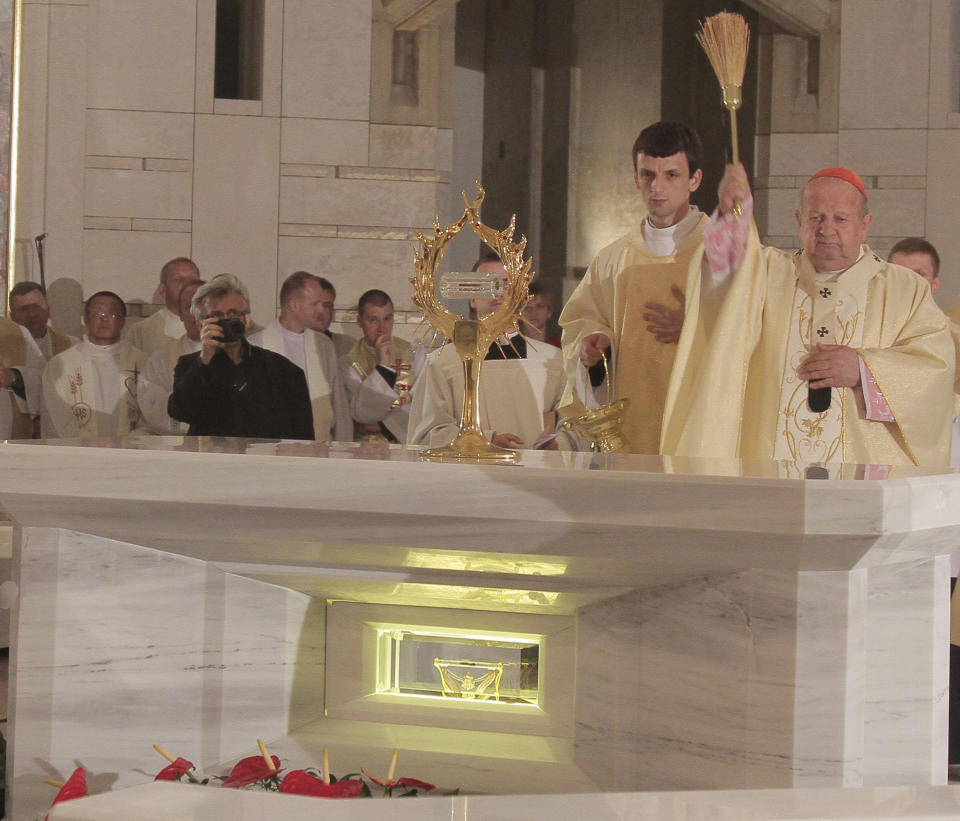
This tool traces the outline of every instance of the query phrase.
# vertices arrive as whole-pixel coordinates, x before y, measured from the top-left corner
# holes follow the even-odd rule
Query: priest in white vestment
[[[249,337],[250,344],[281,354],[305,372],[312,407],[315,439],[319,441],[353,441],[353,425],[333,343],[322,331],[317,330],[319,320],[324,312],[324,290],[315,275],[301,271],[290,275],[282,285],[280,293],[280,317]]]
[[[797,255],[760,245],[752,218],[752,199],[743,166],[729,166],[720,187],[719,212],[704,231],[706,266],[697,258],[688,278],[688,307],[667,402],[662,446],[664,454],[734,456],[796,464],[800,476],[804,465],[849,462],[884,465],[946,466],[950,447],[955,356],[947,318],[933,300],[928,283],[905,268],[882,261],[865,243],[871,220],[864,183],[849,169],[829,168],[815,174],[804,187],[797,218],[803,249]],[[738,219],[733,203],[741,202],[743,214]]]
[[[370,289],[359,298],[357,322],[363,335],[340,361],[341,375],[345,386],[358,439],[402,443],[406,442],[412,394],[426,355],[422,345],[415,352],[410,343],[394,335],[394,306],[388,294],[380,289]]]
[[[84,306],[84,321],[87,331],[81,342],[51,359],[43,372],[42,435],[46,438],[108,436],[121,437],[137,429],[141,421],[136,396],[137,377],[147,355],[121,339],[125,316],[125,305],[120,297],[110,291],[101,291],[90,297]]]
[[[147,318],[128,327],[125,337],[133,346],[149,354],[171,341],[177,340],[182,334],[183,329],[179,311],[179,295],[185,285],[200,280],[199,269],[193,261],[185,257],[177,257],[166,262],[161,270],[157,294],[164,299],[164,306]]]
[[[174,371],[180,357],[200,350],[200,323],[190,310],[192,298],[204,281],[198,280],[183,287],[180,294],[180,318],[185,331],[177,340],[168,342],[150,354],[145,362],[138,382],[137,393],[138,404],[149,432],[158,435],[186,435],[189,427],[187,423],[171,418],[167,412],[169,398],[173,391]]]

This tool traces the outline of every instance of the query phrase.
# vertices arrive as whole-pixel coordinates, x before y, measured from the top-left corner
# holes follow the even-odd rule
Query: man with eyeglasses
[[[174,373],[174,387],[168,403],[168,415],[189,424],[189,435],[230,436],[254,438],[313,440],[314,436],[312,410],[304,372],[282,355],[253,345],[244,337],[251,321],[247,288],[235,275],[221,274],[196,291],[190,309],[201,324],[199,351],[179,358]]]
[[[147,355],[121,338],[127,310],[122,299],[112,291],[98,291],[85,302],[83,320],[87,331],[80,343],[50,359],[42,376],[43,406],[41,416],[42,435],[46,438],[106,436],[123,436],[139,427],[141,418],[136,399],[137,377]]]

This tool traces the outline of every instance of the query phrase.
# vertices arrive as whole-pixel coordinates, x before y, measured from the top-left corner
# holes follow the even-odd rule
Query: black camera
[[[243,338],[246,328],[245,321],[240,318],[225,318],[218,320],[218,324],[222,330],[222,336],[219,341],[224,344],[235,342]]]

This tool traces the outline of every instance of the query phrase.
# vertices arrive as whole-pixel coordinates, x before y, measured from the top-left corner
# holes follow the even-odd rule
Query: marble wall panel
[[[369,157],[368,139],[369,123],[363,121],[315,119],[292,117],[284,117],[281,126],[281,162],[326,165],[367,165]]]
[[[843,0],[841,21],[840,112],[839,124],[841,129],[872,128],[921,128],[927,125],[930,46],[930,0]]]
[[[437,212],[438,185],[431,183],[357,179],[285,177],[280,180],[280,220],[286,223],[305,223],[426,228],[431,225]]]
[[[285,0],[283,10],[284,23],[282,110],[283,116],[296,116],[361,120],[369,120],[371,33],[372,5],[366,0],[331,0],[319,4],[310,0]]]
[[[876,237],[888,237],[923,236],[925,232],[924,222],[925,200],[925,192],[920,189],[877,189],[868,191],[871,211],[874,215],[869,235]]]
[[[956,173],[956,163],[960,153],[960,130],[937,130],[928,131],[927,148],[928,165],[926,175],[926,195],[924,221],[926,236],[937,248],[941,258],[941,269],[942,285],[937,295],[938,304],[945,309],[950,306],[960,290],[960,234],[957,230],[957,216],[960,212],[960,188],[957,184]]]
[[[850,168],[862,176],[875,175],[923,175],[926,169],[926,148],[925,131],[917,129],[893,129],[874,129],[840,130],[839,135],[838,164]]]
[[[82,279],[84,293],[88,295],[100,289],[113,290],[128,302],[136,301],[151,302],[159,280],[159,270],[166,261],[177,256],[191,256],[190,234],[180,232],[96,230],[88,229],[83,232],[84,246]]]
[[[414,242],[408,241],[341,239],[314,237],[281,237],[279,247],[279,271],[284,275],[301,268],[328,278],[337,287],[337,307],[343,309],[355,305],[360,295],[369,288],[381,288],[390,294],[397,310],[413,310],[411,287],[408,278],[414,274],[413,259]],[[399,337],[406,335],[398,330]]]
[[[86,154],[101,156],[122,156],[191,159],[193,155],[193,136],[194,118],[192,114],[158,111],[134,111],[89,109],[86,114]]]
[[[41,779],[68,775],[80,761],[90,775],[92,792],[148,781],[165,763],[150,747],[154,742],[203,766],[243,753],[257,737],[270,739],[322,714],[323,688],[322,614],[307,596],[219,571],[199,561],[69,531],[25,530],[19,577],[20,590],[11,676],[18,721],[11,746],[14,818],[30,818],[49,807],[50,789]]]
[[[278,173],[280,150],[280,118],[257,118],[217,115],[197,115],[193,201],[193,260],[209,275],[226,271],[234,273],[245,282],[250,291],[253,315],[262,323],[273,318],[277,288]]]
[[[797,224],[795,216],[799,203],[799,187],[790,189],[772,189],[762,192],[765,196],[759,199],[766,201],[766,211],[767,215],[766,234],[771,235],[797,237]]]
[[[801,175],[808,176],[823,168],[837,165],[838,153],[838,135],[834,133],[776,133],[769,136],[769,168],[766,173],[770,175]]]
[[[378,167],[433,169],[437,164],[437,129],[432,127],[370,124],[370,165]]]
[[[191,219],[191,202],[192,174],[170,171],[156,171],[86,168],[85,173],[85,189],[84,208],[87,216],[126,216],[144,218],[175,219]]]
[[[90,58],[88,67],[89,103],[92,108],[115,108],[169,111],[193,111],[195,82],[196,0],[169,0],[159,3],[149,0],[99,0],[89,5]]]

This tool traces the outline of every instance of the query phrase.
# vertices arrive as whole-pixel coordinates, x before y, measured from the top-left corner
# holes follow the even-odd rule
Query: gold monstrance
[[[486,194],[478,182],[478,197],[470,203],[464,193],[465,212],[458,221],[444,228],[435,217],[433,239],[414,231],[422,250],[415,253],[416,276],[410,279],[414,292],[413,300],[425,318],[446,343],[452,343],[463,363],[465,385],[463,407],[457,436],[449,446],[422,451],[421,455],[428,460],[509,463],[519,461],[518,452],[496,446],[487,441],[481,429],[479,415],[480,368],[491,345],[511,330],[518,331],[518,318],[529,297],[528,285],[531,278],[532,259],[523,260],[527,237],[522,236],[519,242],[513,242],[516,220],[513,216],[508,227],[499,232],[483,224],[479,217],[479,208]],[[503,286],[504,298],[502,304],[491,313],[474,319],[466,319],[448,309],[440,301],[435,283],[436,270],[446,246],[468,221],[476,235],[498,255],[506,271],[506,283],[495,282],[496,290]]]

